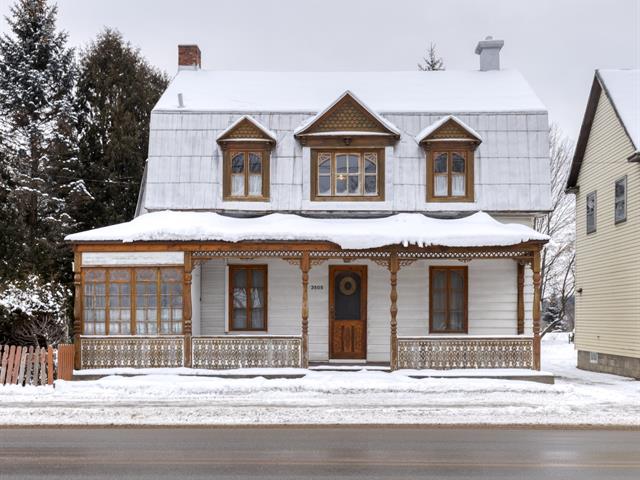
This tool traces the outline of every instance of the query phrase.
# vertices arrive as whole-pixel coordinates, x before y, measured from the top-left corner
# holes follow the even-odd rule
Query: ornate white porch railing
[[[232,335],[225,336],[192,337],[192,364],[194,368],[220,369],[247,368],[301,367],[302,338],[297,336],[245,335],[240,336]]]
[[[529,369],[533,368],[534,354],[534,343],[532,337],[525,336],[485,337],[431,336],[427,337],[398,337],[398,369],[446,369],[469,368],[522,368]]]
[[[184,365],[184,336],[80,336],[81,368],[86,369],[125,367],[140,368],[169,367],[180,367]]]

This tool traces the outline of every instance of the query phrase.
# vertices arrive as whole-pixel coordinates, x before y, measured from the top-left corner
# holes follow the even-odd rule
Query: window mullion
[[[136,290],[135,271],[134,267],[129,269],[130,275],[130,293],[131,297],[130,302],[130,334],[135,336],[136,332]]]
[[[331,181],[331,196],[335,198],[336,192],[335,186],[336,178],[336,167],[337,169],[336,160],[336,156],[335,152],[331,152],[331,159],[330,163],[331,167],[330,177]]]
[[[450,280],[451,272],[450,268],[445,270],[446,286],[446,291],[445,295],[446,303],[445,301],[446,315],[445,313],[446,322],[447,328],[446,326],[447,331],[451,331],[450,310],[451,293],[450,286]]]
[[[251,320],[253,307],[252,302],[252,274],[253,270],[250,268],[246,268],[247,282],[247,301],[246,324],[245,329],[250,330],[251,328]]]
[[[105,335],[110,335],[110,320],[110,278],[110,270],[105,268]]]
[[[156,313],[156,335],[159,335],[161,323],[161,273],[160,268],[156,268]]]

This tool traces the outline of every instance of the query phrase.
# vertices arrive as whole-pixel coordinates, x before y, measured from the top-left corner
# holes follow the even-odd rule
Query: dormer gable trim
[[[473,129],[467,125],[460,119],[453,115],[448,115],[423,129],[415,138],[417,144],[427,144],[431,142],[470,142],[478,146],[482,141],[482,137]]]
[[[249,115],[244,115],[234,122],[222,132],[218,136],[216,140],[221,147],[225,148],[230,145],[241,143],[261,143],[270,146],[275,145],[277,138],[275,134]]]
[[[400,130],[391,123],[372,110],[354,94],[347,90],[327,107],[306,121],[294,130],[294,136],[304,143],[311,138],[317,138],[343,140],[345,144],[350,144],[353,137],[376,137],[380,139],[385,138],[389,141],[397,141],[400,136]]]

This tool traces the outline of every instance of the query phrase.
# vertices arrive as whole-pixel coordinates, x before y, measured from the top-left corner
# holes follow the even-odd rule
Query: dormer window
[[[384,199],[384,149],[316,149],[312,150],[312,182],[311,195],[313,200],[320,201],[324,200],[373,201]]]
[[[427,177],[426,182],[427,202],[474,202],[474,151],[481,142],[481,138],[477,133],[454,116],[447,116],[426,128],[417,135],[416,140],[425,150],[427,158]]]
[[[399,130],[388,121],[370,109],[352,93],[347,91],[324,110],[320,112],[295,130],[295,137],[305,146],[311,147],[311,175],[310,196],[312,201],[384,201],[384,147],[392,145],[400,138]]]
[[[473,177],[472,173],[473,169],[469,159],[473,159],[473,152],[465,149],[461,149],[460,146],[455,145],[448,148],[444,146],[435,146],[433,151],[428,152],[429,157],[428,162],[431,180],[428,190],[430,194],[428,201],[473,201]]]
[[[264,159],[268,157],[268,153],[262,150],[229,150],[228,156],[229,158],[228,164],[229,172],[225,177],[229,179],[228,192],[227,197],[231,198],[252,199],[250,198],[263,199],[268,198],[268,191],[265,190],[264,174],[265,170]]]
[[[275,135],[251,117],[245,115],[235,122],[218,136],[218,142],[223,151],[223,199],[227,201],[268,201],[270,177],[269,173],[270,153],[275,141]]]

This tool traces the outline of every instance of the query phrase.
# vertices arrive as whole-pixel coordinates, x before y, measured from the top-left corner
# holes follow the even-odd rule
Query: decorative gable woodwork
[[[354,144],[354,137],[365,137],[366,141],[361,138],[355,143],[371,145],[371,143],[389,145],[399,138],[399,133],[383,119],[369,109],[350,92],[345,92],[341,97],[326,109],[318,114],[308,123],[297,130],[295,135],[304,144],[323,145],[341,143],[348,145]]]
[[[340,131],[374,132],[379,133],[390,133],[388,129],[383,126],[378,119],[375,118],[360,105],[351,97],[351,96],[346,95],[322,116],[313,123],[304,133],[314,133]]]
[[[430,142],[442,142],[451,141],[455,142],[466,141],[475,146],[479,145],[483,139],[472,129],[466,125],[460,120],[454,116],[450,115],[443,118],[421,131],[417,136],[416,141],[421,144],[427,144]]]
[[[269,133],[267,129],[263,127],[255,120],[248,116],[244,116],[234,123],[218,136],[217,141],[224,149],[238,142],[263,142],[269,145],[275,144],[275,138]]]
[[[472,141],[476,140],[475,137],[471,136],[468,131],[462,128],[459,124],[452,120],[448,120],[439,128],[426,138],[426,140],[437,139],[467,139]]]

